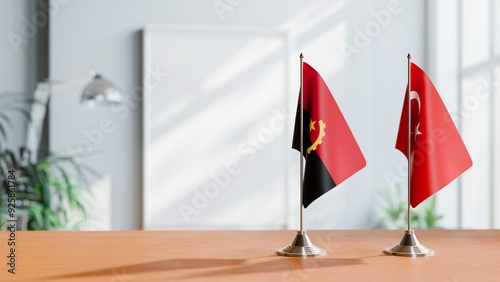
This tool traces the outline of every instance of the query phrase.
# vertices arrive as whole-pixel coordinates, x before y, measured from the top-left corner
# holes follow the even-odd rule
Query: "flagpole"
[[[411,90],[411,56],[408,52],[407,58],[408,62],[408,81],[407,100],[403,104],[406,102],[408,110],[408,123],[407,134],[408,138],[407,142],[408,148],[408,193],[407,216],[407,229],[399,243],[391,247],[386,248],[383,252],[390,255],[405,256],[413,257],[430,256],[434,255],[434,250],[425,247],[424,245],[420,244],[413,230],[411,230],[411,201],[410,203],[411,195],[411,175],[412,171],[411,152],[411,96],[410,98]]]
[[[300,189],[300,201],[299,205],[300,213],[300,232],[304,231],[303,230],[303,189],[304,167],[304,140],[303,142],[304,134],[304,127],[303,129],[304,122],[304,118],[303,109],[304,103],[303,96],[304,98],[303,89],[303,55],[301,52],[300,57],[300,107],[302,107],[300,114],[300,185],[299,183]]]
[[[300,91],[299,106],[298,108],[300,112],[300,185],[299,183],[300,189],[300,228],[291,244],[283,248],[278,249],[277,254],[281,256],[301,257],[320,256],[327,254],[325,250],[314,245],[309,238],[306,231],[303,228],[303,196],[304,184],[303,186],[304,178],[304,103],[303,78],[303,55],[301,52],[300,56]]]
[[[408,131],[407,129],[408,135],[408,172],[408,192],[407,215],[407,230],[410,231],[411,229],[411,216],[410,212],[411,206],[410,202],[411,196],[411,159],[411,103],[411,99],[410,95],[411,91],[411,56],[409,52],[407,56],[408,66],[408,90],[407,95],[408,117]]]

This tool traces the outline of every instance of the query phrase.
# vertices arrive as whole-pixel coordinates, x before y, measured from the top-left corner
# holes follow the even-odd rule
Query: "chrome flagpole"
[[[391,255],[415,257],[424,256],[430,256],[434,255],[434,250],[427,248],[421,244],[419,242],[411,227],[411,206],[410,202],[411,196],[411,177],[412,173],[411,150],[411,55],[407,54],[408,66],[408,88],[407,93],[408,123],[407,138],[408,172],[408,192],[407,215],[407,228],[399,244],[386,248],[383,252]]]
[[[282,248],[277,251],[277,254],[283,256],[303,257],[312,256],[318,256],[325,255],[326,251],[314,245],[310,240],[305,229],[303,229],[303,191],[304,169],[304,131],[304,118],[303,109],[304,105],[303,76],[303,55],[301,52],[300,57],[300,121],[300,175],[299,179],[300,183],[300,201],[299,205],[300,213],[300,227],[293,242],[286,247]]]

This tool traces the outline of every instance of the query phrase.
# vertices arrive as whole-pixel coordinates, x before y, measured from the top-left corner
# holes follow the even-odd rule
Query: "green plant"
[[[23,227],[29,230],[78,229],[88,217],[87,212],[90,193],[86,173],[90,169],[77,162],[74,157],[54,154],[42,154],[36,158],[31,158],[32,153],[23,146],[19,147],[17,154],[3,146],[9,135],[7,129],[12,128],[12,123],[6,111],[18,112],[30,120],[30,112],[25,108],[35,103],[34,99],[12,94],[0,95],[0,139],[0,199],[3,203],[7,203],[9,185],[8,180],[9,171],[14,171],[15,179],[15,199],[17,216],[24,214],[27,216],[27,225]],[[6,208],[1,208],[0,213],[0,227],[7,217]],[[1,207],[5,207],[2,203]]]
[[[28,212],[27,230],[74,229],[87,218],[85,199],[88,192],[86,175],[72,157],[51,155],[35,163],[30,162],[29,152],[21,147],[18,158],[12,151],[6,150],[0,153],[0,181],[2,185],[1,193],[4,198],[7,194],[6,187],[7,176],[9,170],[15,171],[16,177],[16,203],[17,209],[24,209]],[[76,217],[80,220],[75,222]]]
[[[398,229],[407,229],[407,197],[406,193],[403,193],[402,184],[398,182],[394,184],[394,189],[385,189],[381,191],[381,197],[382,203],[378,203],[374,208],[379,219],[375,227],[379,228]],[[437,208],[436,198],[435,194],[417,207],[411,210],[411,223],[412,229],[433,229],[442,228],[439,223],[443,219],[443,215],[438,214],[436,210]]]

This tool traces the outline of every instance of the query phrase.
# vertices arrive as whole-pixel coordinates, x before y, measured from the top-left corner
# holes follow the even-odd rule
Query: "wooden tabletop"
[[[15,274],[8,273],[10,249],[8,245],[10,232],[0,232],[0,281],[107,281],[111,282],[132,281],[349,281],[434,281],[447,282],[470,281],[500,281],[500,230],[417,230],[416,235],[422,244],[435,250],[435,256],[416,258],[399,257],[382,254],[382,250],[399,242],[404,232],[399,230],[363,230],[343,231],[308,231],[309,236],[315,244],[327,250],[327,255],[321,257],[304,259],[276,256],[276,250],[291,243],[296,231],[120,231],[98,232],[46,231],[19,231],[15,233]]]

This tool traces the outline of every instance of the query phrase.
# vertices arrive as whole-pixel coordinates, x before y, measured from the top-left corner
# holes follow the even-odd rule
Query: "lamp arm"
[[[50,83],[46,82],[38,82],[34,94],[35,103],[31,106],[31,119],[28,126],[27,133],[27,137],[26,144],[27,148],[31,154],[31,161],[36,162],[40,145],[40,141],[43,128],[43,124],[45,119],[46,111],[49,98],[52,92]]]
[[[89,68],[89,69],[85,75],[79,75],[71,77],[65,78],[49,78],[41,82],[49,84],[52,88],[59,88],[57,89],[69,87],[86,83],[92,81],[97,74],[97,73],[94,68]]]
[[[81,100],[91,101],[97,97],[104,97],[104,101],[111,103],[120,103],[122,99],[121,95],[114,85],[98,76],[92,67],[84,79],[80,76],[62,80],[48,79],[37,83],[34,95],[36,103],[33,104],[31,110],[31,120],[28,126],[26,139],[26,145],[31,153],[31,161],[36,162],[39,150],[40,144],[47,107],[48,102],[54,88],[68,87],[79,84],[86,81],[92,81],[85,89]]]
[[[81,75],[76,76],[66,79],[53,79],[49,78],[37,83],[34,95],[35,102],[32,106],[31,111],[31,119],[27,128],[26,143],[27,148],[31,153],[31,161],[36,162],[40,146],[40,141],[43,129],[43,124],[45,119],[48,102],[53,88],[62,88],[76,85],[90,81],[95,77],[96,73],[95,68],[90,68],[85,76]]]

